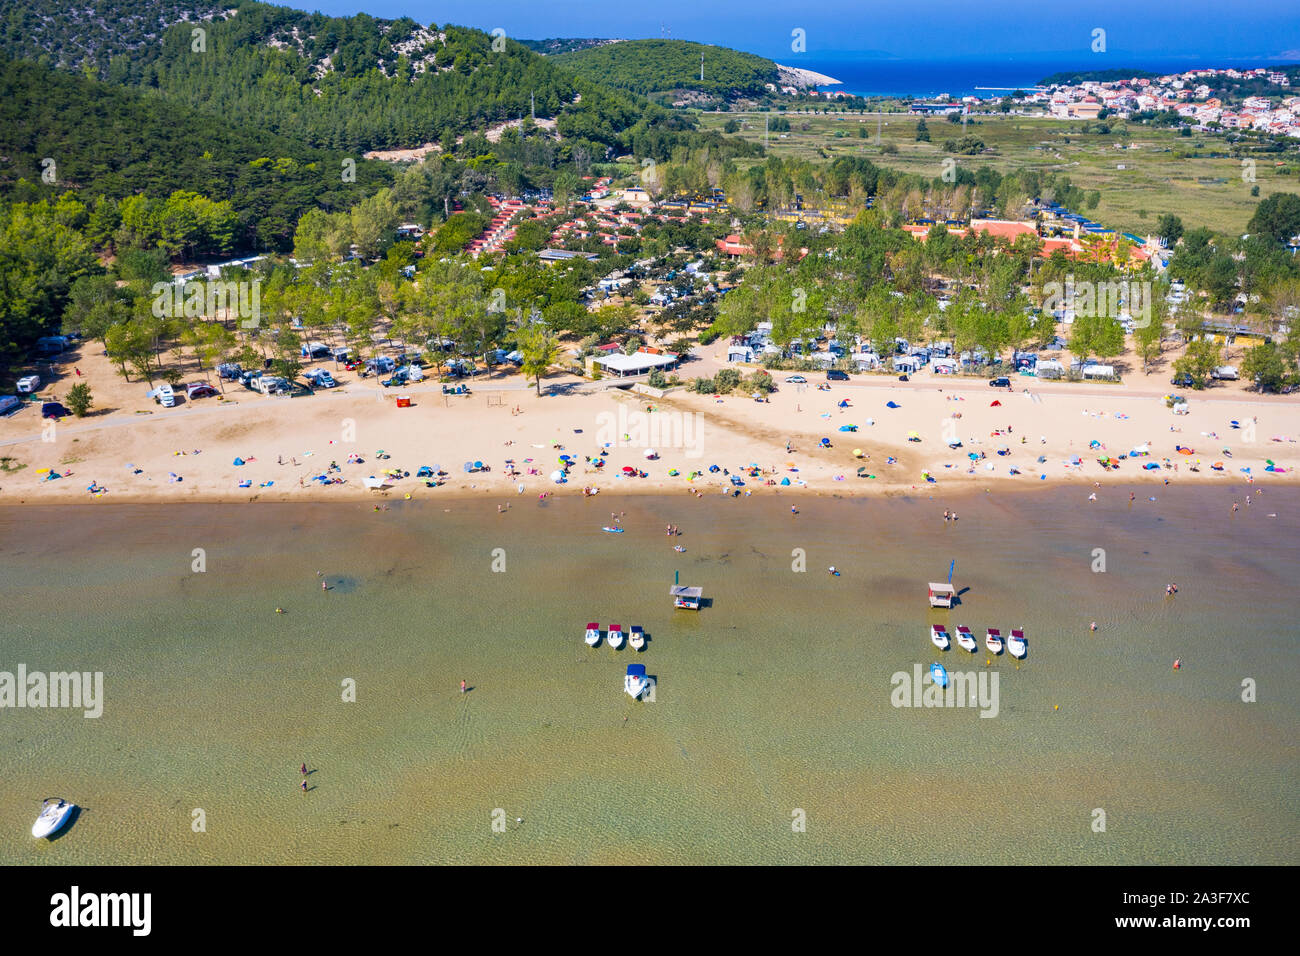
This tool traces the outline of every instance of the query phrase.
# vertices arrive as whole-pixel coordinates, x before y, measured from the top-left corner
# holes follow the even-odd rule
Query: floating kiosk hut
[[[947,583],[936,583],[932,582],[928,584],[929,594],[929,603],[931,607],[951,608],[956,591],[952,585]]]
[[[674,599],[674,606],[681,609],[700,610],[703,592],[702,587],[693,587],[674,585],[669,590]]]

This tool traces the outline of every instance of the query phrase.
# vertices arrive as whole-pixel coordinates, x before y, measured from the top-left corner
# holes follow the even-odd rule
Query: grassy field
[[[972,169],[987,165],[1005,173],[1026,168],[1062,173],[1083,190],[1100,190],[1101,202],[1095,210],[1074,209],[1106,225],[1144,236],[1152,229],[1160,213],[1173,212],[1189,227],[1205,226],[1222,233],[1241,234],[1260,199],[1274,192],[1300,193],[1300,175],[1277,175],[1275,158],[1258,158],[1254,169],[1256,183],[1243,182],[1241,160],[1232,158],[1189,158],[1175,153],[1227,151],[1221,137],[1207,135],[1185,138],[1167,130],[1115,122],[1109,134],[1081,134],[1083,122],[1010,116],[973,120],[965,131],[983,140],[990,150],[980,156],[955,156],[959,165]],[[865,115],[784,114],[793,128],[786,134],[769,133],[771,153],[822,162],[846,155],[868,157],[876,164],[932,178],[942,174],[943,140],[962,136],[962,126],[938,117],[926,120],[933,142],[915,143],[916,118],[902,114]],[[737,116],[743,121],[740,136],[762,143],[764,136],[763,113]],[[705,129],[719,129],[736,114],[700,114]],[[883,155],[876,139],[879,118],[880,144],[894,144],[897,155]],[[1285,156],[1293,167],[1298,165],[1294,148]],[[858,138],[858,128],[867,127],[869,138]],[[1251,185],[1259,185],[1259,197],[1250,196]]]

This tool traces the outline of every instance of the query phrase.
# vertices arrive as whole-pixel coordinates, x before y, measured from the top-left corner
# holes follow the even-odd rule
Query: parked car
[[[217,366],[217,370],[219,377],[225,380],[239,380],[244,371],[240,365],[236,363],[223,363]]]
[[[18,379],[16,385],[16,389],[19,394],[31,394],[38,391],[42,382],[38,375],[31,375]]]
[[[69,417],[71,413],[65,406],[58,402],[47,402],[42,404],[42,418],[52,418],[56,419],[65,417]]]
[[[186,398],[191,399],[214,396],[219,394],[217,389],[210,385],[204,382],[190,383],[186,388]]]
[[[850,378],[846,372],[839,370],[833,369],[827,371],[826,376],[828,381],[848,381]]]
[[[262,376],[261,370],[245,370],[239,377],[239,383],[249,390],[258,391],[258,382]]]
[[[1223,380],[1237,380],[1239,377],[1238,370],[1232,366],[1221,366],[1213,370],[1211,374],[1211,378]]]
[[[791,384],[807,384],[807,378],[801,375],[791,375],[786,378],[784,382]]]
[[[15,412],[23,406],[23,402],[15,395],[0,395],[0,416],[10,415]]]
[[[155,401],[164,407],[173,407],[175,404],[175,396],[172,387],[165,383],[158,386],[152,393]]]
[[[1006,388],[1008,389],[1012,388],[1010,379],[1007,377],[999,377],[990,380],[989,385],[992,387]]]
[[[1191,375],[1187,373],[1180,373],[1171,378],[1171,384],[1175,386],[1184,387],[1194,387],[1194,381]]]

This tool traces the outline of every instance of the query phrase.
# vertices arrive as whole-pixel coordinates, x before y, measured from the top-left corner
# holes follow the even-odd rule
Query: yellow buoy
[[[1055,711],[1059,711],[1059,705],[1054,705],[1054,709]]]

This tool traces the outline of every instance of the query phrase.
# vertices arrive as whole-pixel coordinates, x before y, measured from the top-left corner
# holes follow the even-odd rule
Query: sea
[[[1245,506],[1246,485],[1212,487],[1105,486],[1090,503],[1083,488],[846,498],[833,496],[514,498],[491,496],[387,503],[116,505],[0,508],[0,672],[101,674],[101,715],[73,707],[0,707],[0,864],[850,864],[1299,864],[1300,678],[1294,588],[1300,566],[1300,489],[1271,486]],[[41,800],[52,795],[77,803],[78,818],[54,841],[29,836]],[[650,638],[644,653],[584,645],[584,626],[642,625]],[[974,695],[925,706],[919,677],[938,661]],[[967,624],[981,640],[980,652],[940,651],[929,640],[930,623]],[[1024,661],[984,650],[984,629],[1024,627],[1030,649]],[[655,678],[653,699],[634,701],[622,689],[627,665],[636,661]],[[674,610],[668,590],[675,581],[704,588],[701,611]],[[926,585],[952,579],[960,602],[951,610],[930,609]],[[602,533],[615,514],[625,534]]]
[[[1259,62],[1209,62],[1202,59],[1183,57],[1160,58],[1144,57],[1125,58],[1119,53],[1089,57],[1039,58],[1009,57],[990,59],[915,60],[868,55],[841,54],[812,56],[788,54],[774,58],[784,65],[812,70],[838,79],[842,84],[819,87],[824,90],[838,90],[865,97],[880,96],[925,99],[972,96],[983,98],[1000,98],[1018,90],[1030,90],[1051,74],[1070,70],[1087,71],[1115,68],[1143,70],[1161,75],[1201,68],[1252,68],[1266,64]]]

